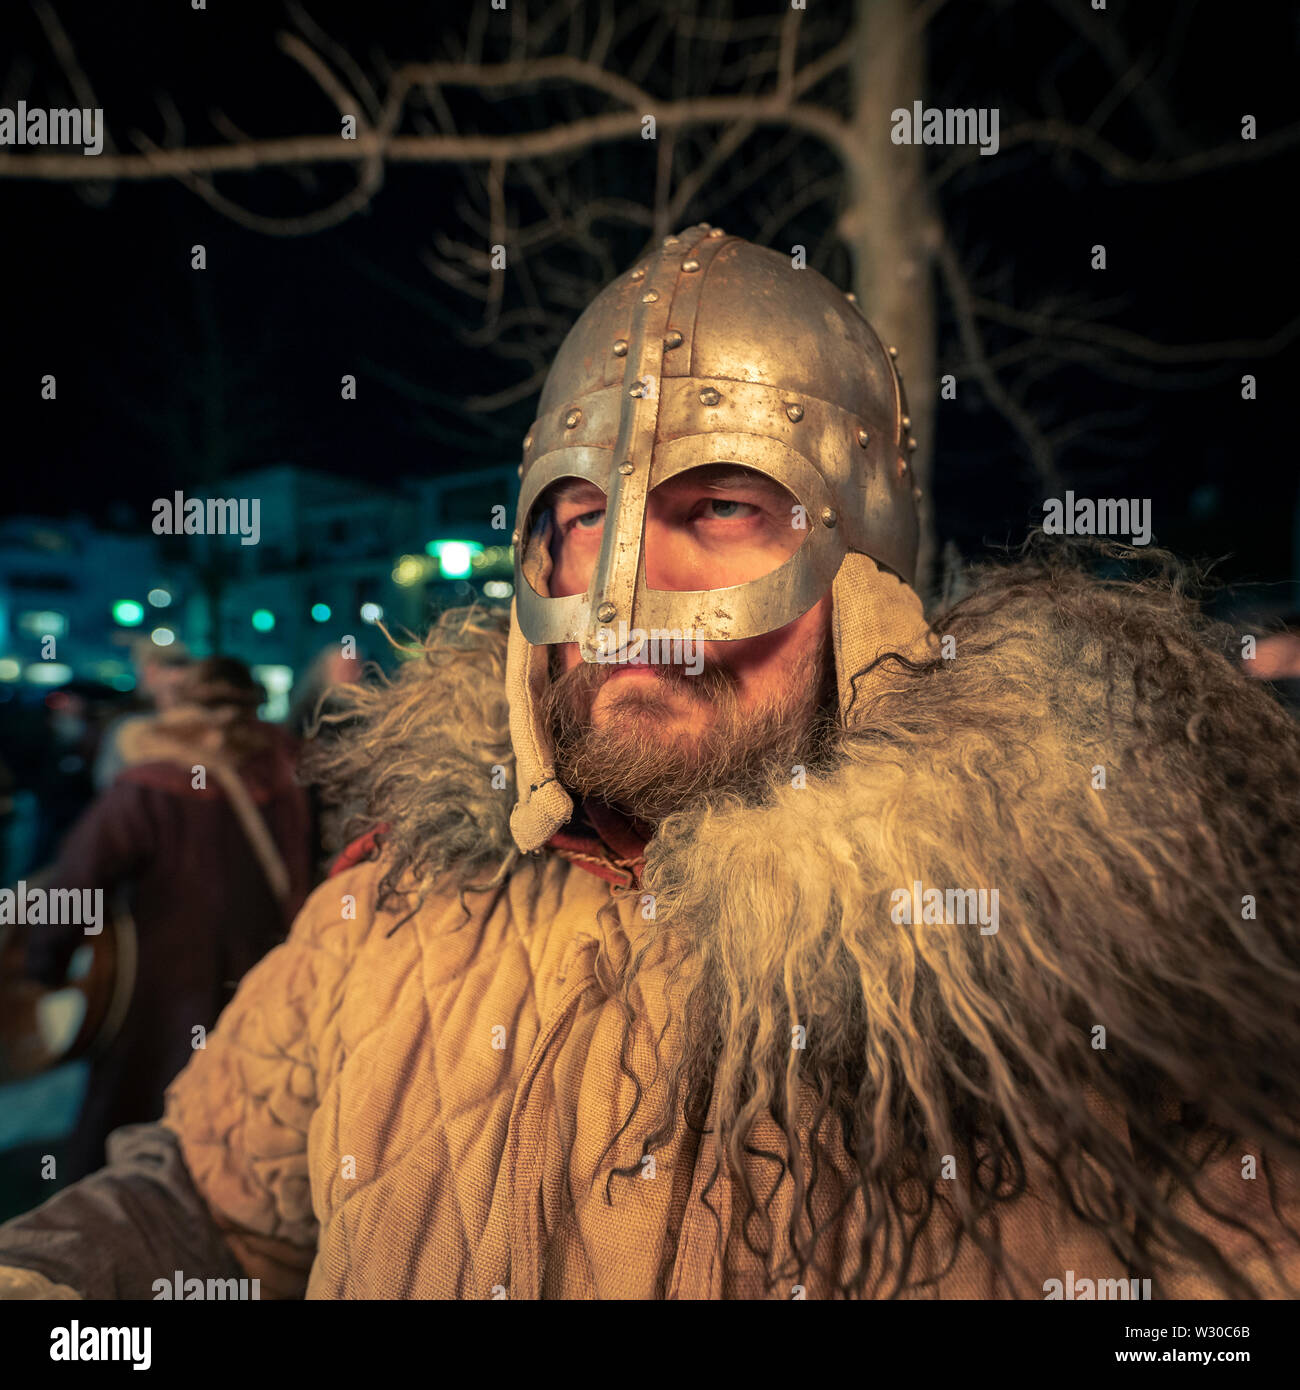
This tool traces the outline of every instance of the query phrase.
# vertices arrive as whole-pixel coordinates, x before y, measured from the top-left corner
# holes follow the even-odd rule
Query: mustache
[[[694,674],[679,663],[639,661],[621,664],[605,662],[581,662],[567,671],[561,670],[559,648],[553,648],[550,655],[550,683],[560,697],[571,701],[575,698],[593,699],[615,673],[628,665],[645,666],[669,689],[691,692],[707,699],[716,699],[736,690],[740,679],[731,668],[719,662],[705,659],[700,670]]]

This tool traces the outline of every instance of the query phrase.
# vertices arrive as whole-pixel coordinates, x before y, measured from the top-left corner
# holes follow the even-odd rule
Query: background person
[[[190,653],[183,644],[175,643],[167,647],[160,647],[142,636],[133,643],[132,661],[136,676],[136,694],[140,708],[119,717],[105,728],[93,769],[94,790],[102,791],[111,784],[124,765],[120,742],[123,731],[154,713],[164,713],[175,707],[178,700],[178,689],[191,663]]]
[[[240,661],[215,657],[188,667],[166,712],[125,725],[119,734],[123,770],[71,830],[44,887],[104,889],[106,905],[113,889],[122,886],[137,937],[135,986],[121,1031],[92,1063],[86,1098],[68,1154],[72,1180],[104,1163],[104,1138],[117,1126],[160,1116],[165,1086],[193,1055],[198,1029],[210,1030],[243,975],[284,935],[310,887],[308,807],[282,732],[256,718],[265,693]],[[86,938],[78,925],[29,928],[27,973],[47,985],[61,982],[72,952]]]

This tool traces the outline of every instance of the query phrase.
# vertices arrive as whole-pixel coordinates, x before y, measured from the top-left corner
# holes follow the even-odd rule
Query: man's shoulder
[[[463,886],[471,904],[479,897],[477,878],[466,886],[452,869],[432,883],[416,886],[401,866],[396,851],[384,842],[385,827],[380,825],[353,840],[336,858],[327,875],[308,898],[294,924],[290,939],[335,950],[356,949],[373,937],[386,938],[408,923],[419,936],[427,925],[444,917],[448,904],[458,902]]]
[[[289,935],[289,943],[328,951],[332,954],[351,956],[374,931],[383,913],[380,903],[381,883],[387,866],[380,854],[360,855],[349,862],[337,861],[326,878],[310,893],[295,919]]]

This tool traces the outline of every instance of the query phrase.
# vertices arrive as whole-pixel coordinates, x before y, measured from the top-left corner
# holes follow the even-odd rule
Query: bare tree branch
[[[281,32],[277,37],[277,46],[304,69],[316,82],[333,103],[341,115],[355,117],[359,129],[370,129],[371,125],[356,95],[344,88],[322,58],[297,36]]]
[[[999,152],[1021,145],[1043,144],[1085,155],[1117,179],[1133,182],[1167,182],[1271,157],[1300,144],[1300,124],[1294,124],[1252,140],[1238,140],[1168,160],[1135,160],[1088,130],[1059,120],[1024,122],[1000,132]],[[978,161],[992,165],[997,162],[982,159],[978,147],[962,147],[934,171],[930,181],[931,188],[940,188],[958,171]]]
[[[529,378],[501,391],[487,395],[468,397],[464,403],[466,409],[476,412],[490,412],[529,398],[540,390],[545,380],[549,367],[544,367],[535,371]]]
[[[79,105],[86,110],[99,107],[92,84],[78,60],[71,40],[48,0],[34,0],[33,9],[46,35],[47,39]],[[111,181],[96,180],[79,186],[78,191],[85,202],[96,207],[104,207],[111,201],[114,191]],[[103,132],[104,148],[112,152],[117,149],[106,126]]]
[[[1265,339],[1185,344],[1161,344],[1143,335],[1110,325],[1069,320],[1030,311],[1021,311],[991,300],[972,296],[970,306],[977,317],[1019,328],[1038,337],[1068,337],[1089,342],[1151,362],[1168,363],[1217,362],[1226,358],[1245,359],[1275,355],[1300,337],[1300,317],[1293,318]]]
[[[1051,0],[1056,13],[1089,43],[1106,64],[1115,82],[1110,98],[1095,110],[1086,125],[1093,132],[1098,132],[1117,106],[1130,97],[1151,130],[1165,148],[1186,147],[1186,142],[1161,94],[1159,86],[1147,80],[1150,62],[1133,60],[1126,49],[1122,35],[1104,16],[1082,10],[1068,0]],[[1178,7],[1180,21],[1185,25],[1195,7],[1195,0],[1187,0]],[[1164,51],[1169,56],[1177,55],[1182,44],[1174,39],[1165,44]]]
[[[1009,423],[1025,443],[1044,489],[1048,492],[1059,490],[1059,478],[1051,444],[1025,409],[1013,399],[989,364],[980,333],[972,294],[954,250],[946,236],[941,236],[935,255],[935,259],[947,289],[956,316],[963,345],[987,399]]]
[[[370,160],[420,164],[509,162],[568,153],[620,139],[640,138],[641,118],[635,112],[605,114],[544,130],[510,135],[386,136],[378,129],[346,141],[334,135],[257,140],[245,145],[170,149],[150,148],[137,155],[100,156],[89,169],[83,155],[0,156],[0,178],[76,182],[96,178],[137,181],[228,172],[246,172],[284,165],[350,163]],[[690,125],[727,123],[743,119],[766,125],[786,125],[815,135],[839,148],[848,138],[841,118],[820,108],[799,104],[789,106],[772,97],[711,97],[661,105],[653,111],[660,129],[680,129]]]
[[[91,109],[99,106],[93,87],[77,59],[74,48],[52,5],[46,0],[34,0],[33,8],[60,65],[80,106]],[[105,132],[105,148],[113,149],[109,135]]]

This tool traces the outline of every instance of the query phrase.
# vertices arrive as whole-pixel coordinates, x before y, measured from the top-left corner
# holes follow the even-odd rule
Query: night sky
[[[0,249],[5,273],[0,382],[5,418],[5,511],[143,519],[154,496],[204,481],[199,429],[214,371],[231,385],[221,438],[233,471],[283,462],[383,482],[516,460],[537,397],[490,415],[466,413],[463,398],[508,387],[530,369],[461,338],[478,311],[423,267],[436,230],[468,237],[454,210],[465,184],[456,168],[391,167],[369,211],[312,237],[270,237],[235,225],[174,180],[119,185],[93,206],[68,187],[0,179]],[[1124,361],[1121,373],[1064,368],[1030,387],[1025,403],[1051,428],[1099,411],[1109,422],[1060,456],[1066,485],[1099,496],[1152,496],[1158,540],[1188,553],[1222,558],[1227,578],[1269,582],[1290,580],[1297,473],[1292,405],[1296,398],[1295,144],[1273,158],[1176,181],[1126,183],[1038,146],[983,160],[939,195],[944,218],[988,296],[1020,309],[1082,293],[1108,301],[1101,323],[1166,344],[1273,340],[1282,351],[1244,361]],[[278,6],[211,2],[208,12],[129,2],[115,6],[64,4],[57,9],[121,148],[135,129],[163,142],[160,100],[174,102],[192,144],[226,139],[210,115],[217,108],[250,135],[338,132],[337,113],[274,42],[292,16]],[[1241,115],[1256,114],[1262,135],[1297,122],[1294,5],[1110,4],[1104,22],[1157,67],[1181,12],[1191,16],[1158,85],[1188,153],[1239,138]],[[1001,106],[1004,129],[1016,112],[1086,117],[1115,82],[1096,55],[1072,56],[1056,4],[949,2],[930,26],[929,103]],[[967,553],[1018,538],[1041,510],[1025,448],[973,385],[963,381],[958,403],[939,404],[935,490],[941,530]],[[365,67],[379,48],[396,61],[444,57],[472,7],[311,5],[308,12]],[[74,105],[35,14],[15,1],[0,22],[0,104]],[[224,175],[217,186],[242,204],[272,215],[309,211],[350,187],[351,171],[340,165],[312,175]],[[597,151],[573,186],[649,201],[654,157],[630,142]],[[548,113],[536,93],[490,103],[459,94],[452,104],[465,129],[505,130]],[[751,236],[762,219],[749,201],[703,199],[687,215]],[[824,245],[836,208],[824,201],[795,218],[772,243]],[[1138,159],[1162,153],[1127,105],[1102,134]],[[640,254],[646,233],[625,224],[596,225],[620,269]],[[939,323],[941,363],[958,353],[956,326],[945,308]],[[760,129],[735,157],[756,160],[780,135]],[[672,74],[659,66],[641,80],[656,93],[673,94]],[[1103,278],[1087,268],[1091,244],[1106,243],[1110,265]],[[847,288],[848,258],[832,249],[823,268]],[[1238,381],[1247,370],[1259,376],[1259,401],[1243,403]],[[805,156],[810,179],[833,168],[811,145]],[[42,373],[57,374],[58,402],[38,399]],[[359,400],[339,400],[342,373],[358,375]],[[208,272],[190,270],[189,247],[208,246]],[[599,96],[579,99],[585,111],[608,109]]]

